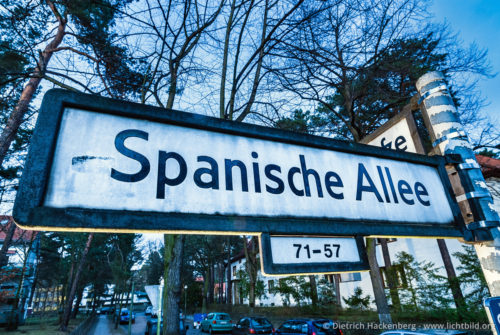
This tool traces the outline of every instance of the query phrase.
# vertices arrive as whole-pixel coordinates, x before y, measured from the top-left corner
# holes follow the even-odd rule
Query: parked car
[[[452,330],[442,329],[428,329],[426,330],[417,330],[413,331],[407,330],[395,330],[387,331],[380,334],[382,335],[467,335],[470,333],[467,331]]]
[[[134,323],[135,323],[135,315],[132,311],[132,313],[129,312],[129,310],[125,308],[122,308],[119,318],[119,322],[120,324],[125,323],[129,323],[129,320],[131,316],[131,322]]]
[[[102,307],[100,310],[100,314],[111,314],[113,310],[112,309],[111,307]]]
[[[156,318],[152,318],[147,321],[146,332],[145,330],[145,335],[156,335],[157,333],[157,329],[158,319]],[[186,333],[189,328],[189,326],[184,324],[184,319],[180,319],[180,323],[179,327],[180,331],[180,335],[186,335]],[[163,331],[163,321],[159,321],[161,322],[160,331],[160,335]]]
[[[238,335],[259,334],[274,334],[275,330],[270,322],[266,318],[262,317],[244,317],[237,322],[233,327],[232,332],[233,335]]]
[[[201,321],[203,321],[207,316],[207,314],[205,313],[195,313],[193,316],[193,326],[195,329],[199,329],[201,325]]]
[[[201,332],[208,332],[211,334],[215,332],[232,332],[232,321],[230,316],[226,313],[210,313],[201,323]]]
[[[153,307],[151,306],[147,306],[146,310],[145,311],[145,315],[151,315],[152,313]]]
[[[276,333],[280,335],[297,335],[298,333],[302,334],[313,335],[344,335],[336,323],[331,320],[327,319],[292,319],[285,321],[277,330],[276,328]]]

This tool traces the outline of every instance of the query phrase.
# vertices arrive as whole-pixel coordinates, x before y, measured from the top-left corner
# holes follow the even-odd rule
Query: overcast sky
[[[495,124],[500,128],[500,0],[435,0],[431,10],[435,16],[435,20],[439,22],[447,21],[455,32],[459,32],[462,39],[467,45],[474,41],[481,47],[488,48],[488,56],[495,73],[499,73],[495,78],[481,80],[479,84],[479,88],[482,94],[491,104],[484,109],[495,121]]]

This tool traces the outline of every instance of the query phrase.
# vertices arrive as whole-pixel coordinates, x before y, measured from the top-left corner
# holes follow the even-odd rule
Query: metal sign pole
[[[435,150],[445,155],[452,154],[458,154],[462,161],[457,167],[459,177],[465,193],[457,196],[457,201],[468,204],[471,213],[463,213],[467,224],[467,229],[473,233],[475,241],[484,243],[474,244],[486,280],[492,296],[500,296],[500,219],[498,214],[492,207],[492,197],[487,187],[474,153],[459,119],[457,112],[443,75],[439,72],[430,72],[419,78],[416,84],[422,106],[424,119],[431,135]]]

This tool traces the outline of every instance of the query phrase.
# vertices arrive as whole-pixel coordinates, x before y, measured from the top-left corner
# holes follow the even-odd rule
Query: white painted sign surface
[[[253,216],[281,216],[380,220],[385,221],[423,223],[449,223],[453,221],[452,212],[436,169],[429,166],[288,144],[105,114],[67,108],[63,114],[44,205],[57,208],[75,207],[79,208]]]
[[[417,151],[411,135],[411,132],[406,119],[404,118],[398,122],[368,143],[370,145],[388,148],[400,151],[416,153]]]
[[[317,263],[361,262],[355,238],[323,237],[291,237],[271,236],[270,239],[273,263],[278,264],[294,264]]]

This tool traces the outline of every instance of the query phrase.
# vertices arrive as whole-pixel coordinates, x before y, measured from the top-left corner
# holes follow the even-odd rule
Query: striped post
[[[475,246],[478,257],[492,296],[500,296],[500,221],[499,214],[494,210],[492,205],[493,201],[464,129],[459,121],[459,117],[443,75],[439,72],[431,72],[420,77],[416,84],[422,106],[422,112],[431,136],[435,152],[445,155],[450,154],[459,154],[463,162],[457,166],[464,193],[457,196],[458,203],[467,202],[473,216],[464,213],[464,219],[468,230],[472,232],[476,242]]]

